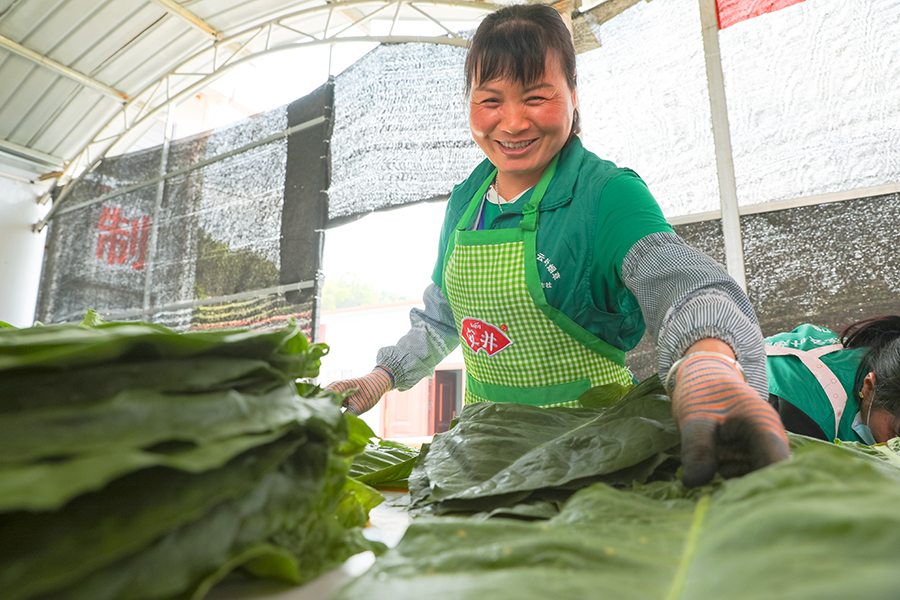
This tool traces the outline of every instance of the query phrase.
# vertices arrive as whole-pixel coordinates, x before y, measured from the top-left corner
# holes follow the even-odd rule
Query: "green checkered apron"
[[[537,406],[578,406],[577,397],[593,386],[614,382],[628,385],[634,381],[624,363],[625,353],[591,334],[559,311],[548,305],[538,274],[536,244],[540,202],[555,172],[555,157],[542,176],[523,212],[523,217],[518,228],[498,230],[468,231],[468,227],[496,173],[495,169],[474,196],[449,243],[444,266],[444,292],[451,306],[460,337],[467,374],[464,399],[467,404],[480,401],[515,402]]]

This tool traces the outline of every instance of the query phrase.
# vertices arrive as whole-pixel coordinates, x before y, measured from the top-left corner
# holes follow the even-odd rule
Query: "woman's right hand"
[[[362,377],[334,382],[324,387],[328,389],[343,393],[353,389],[357,390],[343,401],[343,408],[355,415],[359,415],[374,407],[384,394],[393,388],[393,378],[390,372],[382,367],[376,367],[371,373]]]
[[[747,384],[726,356],[717,353],[699,352],[690,355],[677,366],[676,381],[672,394],[674,419],[682,434],[683,482],[689,487],[704,485],[712,479],[717,470],[726,478],[738,476],[788,458],[790,454],[789,443],[779,416],[772,406]]]

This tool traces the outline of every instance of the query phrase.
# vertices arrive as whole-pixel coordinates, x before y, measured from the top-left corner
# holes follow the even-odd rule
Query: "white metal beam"
[[[119,102],[124,103],[130,99],[128,95],[84,74],[17,43],[10,39],[0,35],[0,47],[34,62],[58,74],[69,78],[85,86],[95,90]]]
[[[746,292],[746,280],[734,167],[723,76],[719,45],[719,33],[716,0],[699,0],[703,43],[706,68],[718,181],[727,271]]]
[[[225,38],[225,34],[210,25],[205,21],[188,10],[173,0],[151,0],[161,6],[171,13],[189,24],[199,30],[212,39],[217,41]]]
[[[759,214],[778,211],[837,202],[841,202],[892,194],[900,193],[900,182],[895,182],[880,185],[787,199],[764,202],[756,204],[741,206],[738,211],[740,216]],[[675,226],[713,220],[718,220],[722,218],[722,210],[704,212],[667,218],[669,224]]]
[[[5,140],[0,139],[0,151],[4,151],[40,165],[60,169],[64,168],[66,164],[65,160],[59,157],[48,154]]]

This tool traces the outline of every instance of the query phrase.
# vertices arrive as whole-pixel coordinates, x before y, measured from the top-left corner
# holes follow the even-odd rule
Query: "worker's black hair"
[[[875,378],[874,393],[872,397],[872,408],[883,408],[900,418],[900,315],[886,315],[863,320],[849,326],[841,334],[842,343],[847,348],[868,348],[862,359],[857,375],[857,382],[870,372],[874,373]]]
[[[571,34],[559,13],[550,6],[539,4],[509,5],[490,14],[483,19],[472,39],[465,64],[467,95],[480,82],[508,78],[526,85],[536,82],[544,74],[547,56],[554,55],[559,59],[559,63],[570,90],[576,90],[576,58]],[[573,125],[569,140],[581,131],[577,108],[573,116]]]

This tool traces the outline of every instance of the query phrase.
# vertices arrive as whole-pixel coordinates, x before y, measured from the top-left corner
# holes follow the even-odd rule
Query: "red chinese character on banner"
[[[512,340],[503,333],[509,328],[504,325],[499,328],[477,319],[471,318],[464,318],[461,323],[462,339],[471,350],[476,353],[483,350],[489,356],[493,356],[511,344]]]
[[[149,217],[143,216],[140,220],[140,225],[138,219],[132,219],[131,223],[132,231],[130,250],[130,254],[133,256],[135,252],[135,246],[137,246],[137,259],[133,262],[132,267],[135,270],[143,270],[145,265],[147,246],[147,239],[149,235]],[[138,236],[141,240],[138,242]]]
[[[135,258],[131,267],[135,270],[143,270],[146,261],[147,240],[149,233],[149,218],[145,216],[139,219],[128,219],[122,216],[120,207],[111,208],[104,206],[96,226],[100,230],[96,252],[96,258],[102,258],[106,254],[108,264],[123,264],[130,258]]]

